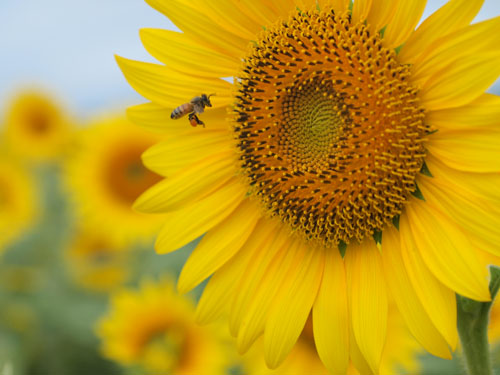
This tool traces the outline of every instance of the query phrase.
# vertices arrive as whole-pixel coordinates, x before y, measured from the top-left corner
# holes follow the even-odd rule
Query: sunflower
[[[220,333],[220,326],[200,327],[195,323],[194,306],[191,301],[184,297],[176,295],[172,282],[164,280],[160,282],[144,281],[139,290],[124,289],[113,294],[111,298],[111,309],[108,315],[102,318],[97,327],[97,333],[102,341],[101,349],[105,356],[127,367],[138,367],[147,373],[162,374],[223,374],[229,358],[226,351],[231,348],[226,344],[226,335]]]
[[[147,215],[132,211],[132,204],[138,196],[161,179],[161,177],[143,167],[141,160],[141,154],[148,148],[160,140],[158,136],[134,126],[121,116],[97,121],[81,131],[78,146],[67,161],[65,171],[65,179],[79,215],[83,221],[83,226],[92,232],[101,232],[102,236],[111,237],[112,241],[125,243],[150,240],[159,228],[160,220],[158,216]]]
[[[128,275],[128,268],[130,260],[130,249],[125,247],[120,243],[115,243],[111,238],[104,236],[102,232],[93,232],[87,229],[83,229],[78,232],[65,253],[65,259],[68,266],[68,270],[71,276],[77,284],[92,291],[103,292],[108,291],[118,286],[124,282]]]
[[[426,1],[355,0],[350,8],[348,0],[239,0],[146,0],[176,24],[182,32],[151,29],[142,30],[141,35],[145,48],[165,66],[116,58],[129,84],[151,102],[128,109],[133,122],[164,131],[169,140],[144,154],[146,166],[168,177],[137,199],[135,207],[143,212],[166,213],[166,220],[155,245],[158,253],[168,253],[206,233],[184,266],[177,287],[184,293],[212,275],[198,305],[199,321],[208,321],[222,314],[228,314],[231,331],[237,338],[238,349],[244,353],[263,333],[265,359],[269,368],[276,368],[292,350],[311,312],[318,355],[333,374],[345,373],[350,359],[361,373],[378,372],[386,338],[389,298],[393,298],[411,333],[427,351],[448,359],[457,344],[455,293],[480,301],[489,300],[488,270],[477,250],[498,254],[500,209],[499,97],[484,92],[500,75],[500,17],[470,25],[484,1],[451,0],[418,26]],[[171,110],[201,93],[212,94],[212,106],[199,116],[207,126],[192,128],[187,120],[170,121]]]
[[[37,217],[38,211],[38,199],[35,189],[36,184],[33,177],[24,165],[13,158],[12,155],[0,154],[0,250],[4,249],[7,245],[16,240],[23,232],[27,230]]]
[[[28,160],[35,161],[48,161],[53,160],[62,155],[68,148],[70,144],[72,131],[69,120],[56,103],[48,96],[39,92],[31,91],[27,91],[22,93],[15,97],[7,112],[5,124],[5,141],[12,152]]]

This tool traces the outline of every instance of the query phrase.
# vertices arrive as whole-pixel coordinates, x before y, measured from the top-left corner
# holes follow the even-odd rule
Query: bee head
[[[212,107],[212,105],[210,101],[210,97],[215,95],[216,94],[211,94],[207,96],[206,94],[203,94],[201,95],[202,101],[206,107]]]

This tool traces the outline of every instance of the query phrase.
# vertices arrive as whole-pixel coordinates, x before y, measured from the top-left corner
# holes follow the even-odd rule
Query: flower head
[[[137,123],[164,131],[177,155],[173,166],[173,151],[145,153],[144,162],[150,168],[168,177],[137,199],[137,210],[168,213],[156,244],[158,253],[170,252],[206,233],[182,270],[177,288],[186,292],[212,274],[198,306],[198,318],[204,322],[226,313],[240,351],[245,352],[262,334],[267,365],[274,369],[284,360],[297,341],[311,311],[317,352],[331,373],[345,373],[351,360],[361,373],[378,372],[387,335],[389,300],[393,299],[412,335],[433,355],[449,358],[457,343],[455,292],[482,301],[489,299],[487,267],[480,252],[498,253],[500,204],[497,187],[500,172],[497,122],[500,98],[483,92],[500,76],[500,18],[470,25],[483,1],[451,0],[417,27],[426,1],[380,1],[354,0],[352,10],[346,0],[314,1],[148,0],[151,5],[166,15],[184,32],[144,29],[140,35],[147,50],[165,65],[146,64],[118,57],[118,62],[131,86],[152,102],[128,109],[130,118]],[[171,111],[201,93],[214,93],[213,108],[189,109],[205,123],[207,128],[190,128],[188,120],[169,120]],[[233,77],[232,84],[221,77]]]
[[[5,136],[6,146],[11,149],[11,152],[23,158],[33,161],[48,161],[59,157],[68,150],[72,135],[72,131],[70,121],[67,117],[60,109],[56,103],[46,95],[34,91],[32,92],[24,92],[15,97],[11,105],[8,109],[5,122]]]
[[[162,178],[158,175],[149,171],[142,165],[141,158],[142,153],[149,147],[158,142],[159,137],[130,124],[126,119],[119,117],[102,120],[90,125],[81,131],[78,144],[66,164],[65,175],[68,188],[78,213],[88,231],[92,233],[102,233],[101,237],[110,237],[114,243],[126,243],[149,240],[159,228],[160,218],[132,211],[131,205],[138,196]]]
[[[222,374],[229,361],[225,339],[225,335],[218,330],[218,326],[200,327],[194,322],[194,307],[189,299],[176,295],[171,282],[165,280],[158,283],[144,280],[139,290],[124,289],[112,294],[111,309],[108,315],[102,318],[97,327],[97,332],[102,341],[102,351],[105,356],[129,367],[136,366],[147,373],[164,374]]]

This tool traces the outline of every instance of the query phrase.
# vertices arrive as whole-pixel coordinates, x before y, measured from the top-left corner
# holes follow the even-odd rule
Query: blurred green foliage
[[[61,185],[61,171],[58,165],[44,165],[34,168],[40,199],[42,203],[41,214],[36,224],[17,241],[4,250],[0,264],[0,373],[7,375],[85,375],[96,374],[103,375],[126,374],[125,370],[99,355],[99,342],[94,333],[95,323],[108,309],[108,295],[83,289],[73,282],[63,255],[76,232],[77,220]],[[176,279],[195,242],[172,254],[162,256],[154,253],[152,241],[149,245],[137,245],[130,249],[129,276],[124,286],[136,286],[142,277],[156,278],[166,274]],[[200,295],[201,286],[193,292],[195,298]]]

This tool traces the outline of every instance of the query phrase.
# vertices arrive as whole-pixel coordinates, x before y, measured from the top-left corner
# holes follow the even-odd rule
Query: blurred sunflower
[[[113,294],[111,300],[111,309],[108,315],[102,318],[97,327],[97,333],[102,341],[102,352],[108,358],[128,367],[138,367],[147,373],[162,374],[222,374],[231,356],[226,353],[229,348],[219,326],[201,327],[195,323],[194,306],[187,298],[176,295],[172,282],[165,280],[155,283],[149,281],[143,282],[139,290],[122,290]]]
[[[197,309],[201,322],[228,312],[231,329],[243,353],[263,333],[266,364],[273,369],[283,361],[299,337],[311,310],[317,351],[325,366],[335,374],[345,373],[350,359],[361,373],[378,372],[386,338],[389,294],[394,299],[411,333],[430,353],[449,359],[457,344],[455,292],[475,300],[489,300],[488,271],[476,249],[498,254],[500,207],[499,97],[483,93],[500,75],[500,18],[470,25],[483,0],[451,0],[417,27],[426,3],[421,0],[397,1],[355,0],[350,11],[348,0],[286,0],[270,1],[192,0],[146,0],[184,32],[145,29],[140,34],[147,51],[167,66],[116,58],[126,78],[137,91],[152,102],[128,109],[130,118],[141,125],[163,129],[177,153],[166,147],[145,154],[144,162],[151,169],[169,177],[138,198],[136,208],[145,212],[167,212],[166,221],[156,243],[157,252],[168,253],[206,233],[181,272],[177,288],[184,293],[212,275]],[[186,120],[169,121],[171,110],[201,93],[215,93],[213,108],[200,116],[207,128],[191,128]],[[233,77],[233,85],[220,77]]]
[[[36,92],[24,92],[15,98],[7,112],[5,127],[5,139],[7,146],[14,153],[28,160],[35,161],[47,161],[52,160],[60,156],[67,150],[71,140],[72,134],[72,130],[69,120],[54,101],[44,94]]]
[[[132,204],[138,196],[162,178],[146,169],[142,164],[141,155],[146,149],[158,141],[159,137],[134,126],[125,119],[120,117],[90,124],[87,128],[81,131],[78,146],[67,162],[66,168],[66,180],[78,212],[83,220],[83,226],[94,232],[110,237],[112,241],[124,243],[150,240],[159,228],[161,218],[132,211]]]
[[[36,218],[38,211],[38,197],[35,189],[36,183],[32,176],[22,163],[15,161],[11,156],[3,154],[0,157],[0,250],[19,237],[23,232],[27,230]]]
[[[68,271],[76,283],[89,290],[101,292],[108,291],[120,285],[126,280],[128,272],[128,264],[130,260],[130,250],[122,244],[116,244],[110,237],[102,235],[102,231],[98,233],[87,230],[81,230],[75,237],[65,253],[65,257],[68,265]]]

